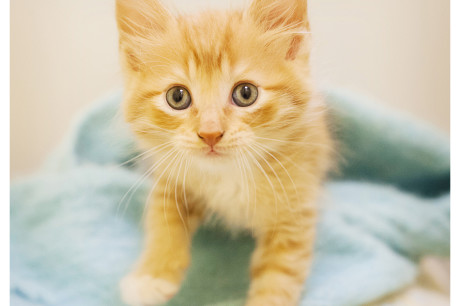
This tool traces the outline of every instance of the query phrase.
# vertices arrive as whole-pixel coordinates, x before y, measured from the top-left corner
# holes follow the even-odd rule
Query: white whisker
[[[251,176],[252,185],[253,189],[253,214],[251,230],[252,228],[252,234],[254,234],[254,220],[256,216],[257,210],[257,189],[253,172],[251,165],[250,165],[248,160],[244,154],[243,154],[241,149],[238,150],[243,162]]]
[[[264,147],[257,143],[254,144],[259,147],[262,150],[273,158],[283,169],[287,175],[290,180],[292,185],[294,188],[296,195],[297,200],[300,201],[296,185],[293,180],[289,172],[281,162],[272,154],[266,149]],[[293,208],[291,207],[290,207],[291,209]],[[290,201],[289,204],[290,206]]]
[[[162,150],[163,149],[172,143],[174,142],[172,141],[170,141],[154,147],[153,147],[148,150],[143,152],[128,160],[122,163],[117,165],[117,167],[121,167],[135,160],[140,158],[140,157],[144,156],[143,160],[144,159],[150,157],[155,153]]]
[[[122,215],[125,213],[131,199],[132,195],[139,187],[145,180],[145,179],[153,173],[163,162],[171,152],[172,151],[168,152],[166,157],[156,162],[146,171],[144,173],[140,178],[136,180],[136,182],[132,185],[119,202],[117,207],[117,211],[116,213],[118,214],[121,203],[125,200],[126,196],[131,192],[132,192],[130,197],[127,202],[123,210]]]
[[[188,228],[182,215],[177,198],[177,186],[180,170],[181,172],[183,162],[184,160],[184,153],[182,153],[180,157],[180,163],[179,168],[177,171],[174,190],[176,207],[177,210],[185,230],[186,234],[188,240],[190,240],[189,231],[188,233]]]
[[[171,234],[169,224],[167,217],[166,210],[166,190],[168,190],[170,176],[172,171],[169,171],[169,174],[166,182],[165,187],[163,191],[163,211],[166,224],[167,224],[168,232],[170,238],[171,240]],[[180,153],[180,151],[178,150],[176,150],[177,152],[173,158],[161,174],[161,176],[168,170],[171,165],[175,163],[176,160]],[[157,183],[159,182],[158,180]]]
[[[182,185],[183,189],[183,193],[184,203],[186,211],[187,222],[189,226],[190,225],[189,214],[189,208],[188,203],[185,186],[186,186],[186,178],[189,168],[189,161],[186,157],[185,159],[185,163],[186,162],[185,166],[185,170],[184,172]]]
[[[246,202],[247,200],[246,209],[246,218],[250,217],[249,216],[249,197],[247,184],[245,175],[243,175],[243,171],[242,166],[240,162],[240,156],[236,155],[234,157],[236,164],[239,170],[241,180],[242,188],[244,188],[246,192]]]
[[[265,177],[270,186],[271,186],[275,201],[275,217],[277,216],[278,210],[277,203],[278,197],[274,186],[271,180],[266,172],[257,160],[250,151],[246,150],[245,150],[255,163],[256,165]],[[255,150],[253,147],[249,147],[254,151]]]
[[[265,162],[275,176],[279,184],[283,191],[285,198],[288,203],[287,203],[290,207],[290,200],[285,189],[285,187],[278,175],[277,173],[271,165],[262,154],[261,154],[251,146],[256,154]]]

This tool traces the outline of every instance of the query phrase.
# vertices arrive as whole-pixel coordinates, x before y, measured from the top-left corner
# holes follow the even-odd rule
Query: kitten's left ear
[[[123,35],[132,36],[143,36],[146,32],[157,31],[163,31],[168,23],[172,19],[166,8],[157,0],[116,0],[116,14],[117,22],[120,33],[123,39]]]
[[[152,35],[158,35],[165,32],[170,23],[174,19],[167,9],[157,0],[116,0],[116,16],[119,33],[120,49],[131,69],[138,72],[142,66],[142,49]]]
[[[295,33],[306,32],[310,32],[310,27],[307,12],[307,0],[253,0],[249,8],[248,13],[255,23],[265,32],[271,31],[276,32],[290,32],[294,34],[290,42],[290,45],[286,55],[286,59],[293,60],[296,58],[303,41],[303,35],[299,34],[295,35]]]

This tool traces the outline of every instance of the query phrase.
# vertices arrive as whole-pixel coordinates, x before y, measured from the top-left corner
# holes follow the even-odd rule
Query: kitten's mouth
[[[212,146],[205,148],[203,153],[204,153],[206,157],[219,157],[224,155],[224,154],[221,149],[216,149],[214,146],[210,147]]]
[[[206,154],[208,156],[220,156],[222,155],[221,152],[216,151],[216,149],[212,147],[210,148],[209,149]]]

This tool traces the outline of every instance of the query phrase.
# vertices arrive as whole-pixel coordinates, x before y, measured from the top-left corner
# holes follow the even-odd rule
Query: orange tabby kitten
[[[190,261],[191,236],[204,219],[211,215],[218,216],[231,229],[241,229],[250,231],[257,240],[251,263],[251,282],[246,305],[296,305],[309,270],[315,231],[315,200],[322,180],[328,168],[331,144],[324,117],[324,105],[315,95],[310,83],[308,22],[306,0],[254,0],[246,11],[206,12],[196,16],[174,16],[156,0],[117,0],[117,18],[120,35],[120,46],[125,77],[124,112],[142,146],[156,159],[150,170],[156,180],[147,208],[145,228],[145,248],[134,269],[121,283],[122,298],[128,305],[155,305],[169,300],[178,290]]]

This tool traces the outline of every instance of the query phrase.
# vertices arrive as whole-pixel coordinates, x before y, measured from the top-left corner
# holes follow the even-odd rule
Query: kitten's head
[[[174,16],[156,0],[117,0],[117,18],[120,35],[120,46],[125,76],[125,115],[143,144],[160,152],[180,152],[203,162],[222,163],[242,154],[258,152],[286,145],[289,141],[305,131],[305,116],[311,93],[308,83],[309,75],[309,46],[306,0],[255,0],[246,11],[222,12],[207,12],[193,16]]]

